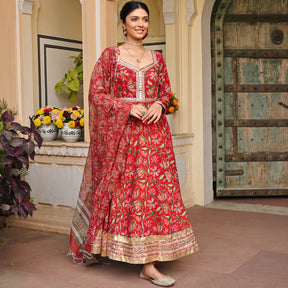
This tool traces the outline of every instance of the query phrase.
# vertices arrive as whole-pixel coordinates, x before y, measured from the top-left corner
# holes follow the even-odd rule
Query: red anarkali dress
[[[170,261],[197,251],[198,247],[185,209],[181,197],[170,131],[165,115],[155,124],[147,124],[129,115],[132,104],[143,103],[147,108],[156,101],[161,102],[164,108],[169,106],[171,91],[166,65],[161,53],[152,51],[153,63],[140,69],[121,60],[119,47],[113,47],[105,50],[97,62],[91,78],[89,96],[90,146],[78,200],[72,224],[70,242],[70,252],[76,259],[82,259],[84,254],[98,254],[111,259],[130,263],[143,264],[155,261]]]

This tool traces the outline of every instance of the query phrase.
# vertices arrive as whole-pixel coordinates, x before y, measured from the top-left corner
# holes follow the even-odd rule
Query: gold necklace
[[[130,41],[126,40],[124,43],[135,46],[143,46],[143,44],[141,43],[137,43]]]
[[[144,49],[143,54],[138,58],[131,54],[127,48],[123,45],[123,46],[128,53],[128,54],[134,58],[136,58],[137,63],[141,63],[141,59],[142,59],[146,51],[144,47]]]

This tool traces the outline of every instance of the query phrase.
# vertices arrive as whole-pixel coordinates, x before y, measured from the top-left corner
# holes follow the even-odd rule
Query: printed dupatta
[[[97,233],[101,233],[105,219],[109,211],[109,205],[111,197],[108,190],[114,163],[118,152],[117,148],[124,130],[127,124],[130,114],[131,104],[114,98],[111,94],[111,90],[112,82],[110,78],[115,61],[110,51],[106,49],[102,54],[96,64],[90,80],[89,99],[89,113],[90,145],[82,180],[79,196],[72,223],[70,238],[70,253],[77,259],[82,259],[82,251],[86,251],[90,254],[93,239],[85,239],[88,229],[92,230],[96,233],[88,233],[97,237]]]

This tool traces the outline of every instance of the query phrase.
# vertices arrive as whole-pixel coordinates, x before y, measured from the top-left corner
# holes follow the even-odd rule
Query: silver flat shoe
[[[158,286],[166,287],[170,287],[170,286],[174,285],[175,281],[176,280],[169,276],[168,276],[162,279],[153,279],[149,277],[146,277],[142,272],[142,270],[139,275],[139,278],[147,280],[154,284]]]
[[[99,260],[95,256],[91,255],[87,256],[89,255],[85,255],[85,263],[84,261],[85,266],[90,266],[96,264],[101,264]]]
[[[84,264],[87,266],[90,266],[96,264],[109,264],[111,263],[109,259],[105,257],[102,257],[98,255],[90,254],[86,253],[85,255],[83,252],[84,258],[83,256],[84,260]]]

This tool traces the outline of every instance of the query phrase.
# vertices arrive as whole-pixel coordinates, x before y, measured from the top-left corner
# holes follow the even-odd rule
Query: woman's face
[[[121,23],[124,29],[126,29],[127,33],[127,40],[141,40],[145,37],[148,32],[149,24],[149,17],[147,13],[144,9],[140,8],[136,9],[126,16],[126,23]]]

